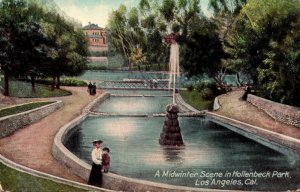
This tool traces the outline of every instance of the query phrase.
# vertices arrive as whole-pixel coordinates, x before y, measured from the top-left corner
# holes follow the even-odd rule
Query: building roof
[[[99,27],[98,25],[93,23],[89,23],[88,25],[83,27],[84,30],[96,30],[94,29],[98,30],[102,30],[104,28]]]

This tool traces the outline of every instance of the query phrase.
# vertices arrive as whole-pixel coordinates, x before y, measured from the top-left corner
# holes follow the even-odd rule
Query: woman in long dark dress
[[[102,183],[102,150],[100,147],[100,146],[102,142],[101,140],[95,140],[94,142],[93,140],[94,149],[93,149],[91,154],[93,163],[92,162],[92,166],[88,182],[88,184],[96,186],[101,187]]]

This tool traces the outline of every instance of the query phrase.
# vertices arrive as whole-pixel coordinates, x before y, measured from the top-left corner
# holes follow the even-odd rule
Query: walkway
[[[240,99],[245,91],[241,90],[236,90],[223,95],[219,97],[219,100],[221,107],[216,113],[222,115],[241,121],[246,123],[266,129],[285,135],[299,139],[300,139],[300,128],[298,128],[279,122],[275,120],[263,111],[249,103]]]
[[[89,96],[85,88],[81,87],[62,87],[72,92],[72,96],[42,99],[36,99],[39,100],[62,100],[64,104],[63,108],[51,114],[38,122],[17,131],[13,134],[0,140],[0,154],[15,162],[30,168],[67,179],[79,182],[86,183],[83,180],[75,175],[68,169],[55,160],[51,153],[54,138],[58,130],[64,125],[82,113],[83,108],[100,94],[99,89],[96,96]],[[12,105],[13,104],[31,101],[28,99],[11,99]],[[11,103],[6,101],[7,105]]]

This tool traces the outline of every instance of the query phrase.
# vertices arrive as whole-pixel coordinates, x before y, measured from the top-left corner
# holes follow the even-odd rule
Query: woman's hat
[[[98,140],[94,140],[93,143],[94,144],[99,143],[99,144],[103,143],[103,141],[99,139]]]

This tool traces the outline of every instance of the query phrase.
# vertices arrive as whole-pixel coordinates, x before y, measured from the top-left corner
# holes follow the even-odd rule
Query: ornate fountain
[[[160,135],[159,143],[162,145],[177,146],[179,146],[184,145],[182,137],[178,120],[178,115],[179,109],[175,102],[176,86],[176,77],[180,76],[179,65],[179,46],[176,41],[176,37],[175,34],[171,34],[164,37],[164,42],[171,45],[170,48],[169,69],[169,89],[172,89],[173,93],[172,92],[173,102],[174,103],[167,105],[166,110],[167,114],[166,115],[162,132]]]

